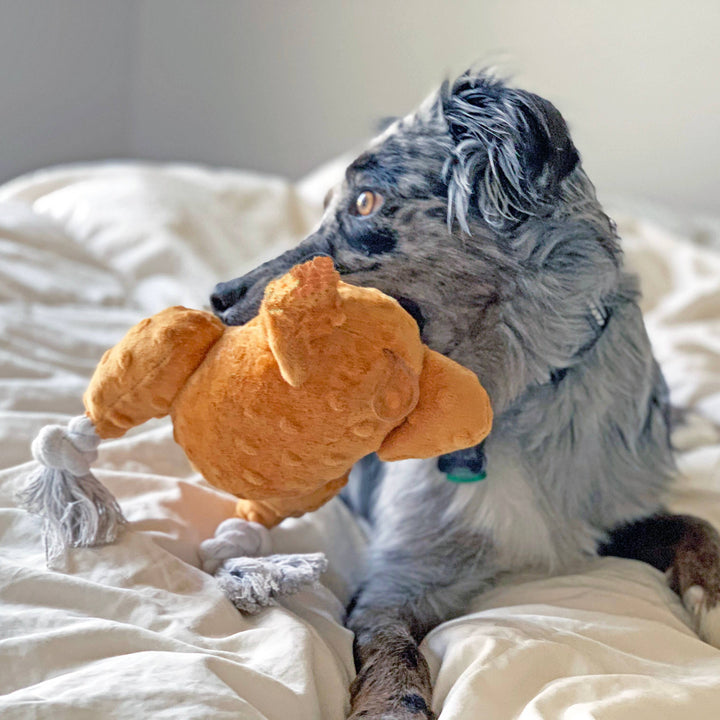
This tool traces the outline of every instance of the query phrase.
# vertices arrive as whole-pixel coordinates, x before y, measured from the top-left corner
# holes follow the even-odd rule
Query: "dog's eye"
[[[376,211],[382,206],[383,200],[382,196],[370,190],[365,190],[358,195],[355,201],[354,211],[361,216],[367,216]]]

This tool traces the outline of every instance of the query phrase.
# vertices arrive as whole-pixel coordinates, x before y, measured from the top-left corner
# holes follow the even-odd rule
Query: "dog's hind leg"
[[[660,513],[617,528],[611,532],[608,542],[599,548],[599,554],[641,560],[666,573],[670,586],[682,599],[685,606],[695,618],[698,634],[710,644],[720,648],[720,536],[713,526],[701,519],[693,516]]]

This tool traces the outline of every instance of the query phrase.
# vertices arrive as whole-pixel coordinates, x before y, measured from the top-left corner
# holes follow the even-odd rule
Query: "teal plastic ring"
[[[467,475],[447,473],[446,476],[449,481],[456,483],[467,483],[478,482],[486,479],[487,475],[485,471],[481,472],[482,473],[471,475]]]

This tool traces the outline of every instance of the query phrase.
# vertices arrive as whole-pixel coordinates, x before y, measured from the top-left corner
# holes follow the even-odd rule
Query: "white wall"
[[[125,155],[129,153],[130,117],[128,102],[131,81],[129,43],[133,26],[134,2],[111,0],[0,0],[0,181],[39,167],[57,163]]]
[[[0,8],[21,21],[15,30],[0,22],[0,62],[18,69],[12,79],[0,73],[0,89],[14,107],[0,106],[3,147],[11,139],[15,148],[0,155],[0,177],[36,164],[104,156],[131,156],[162,160],[187,160],[264,170],[297,177],[370,135],[378,118],[407,112],[446,75],[456,73],[475,61],[501,60],[519,83],[552,99],[568,119],[587,168],[602,194],[624,193],[695,209],[720,211],[720,1],[692,0],[681,7],[677,0],[185,0],[27,0],[16,2],[0,1]]]

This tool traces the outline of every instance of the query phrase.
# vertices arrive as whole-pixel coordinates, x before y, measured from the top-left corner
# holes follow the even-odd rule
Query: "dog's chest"
[[[483,481],[458,485],[447,511],[448,515],[468,529],[489,539],[495,550],[497,564],[504,570],[515,570],[529,567],[550,570],[567,566],[580,560],[588,551],[590,529],[580,520],[565,518],[559,510],[560,500],[552,497],[522,463],[516,451],[500,446],[490,447],[487,453],[487,477]]]

